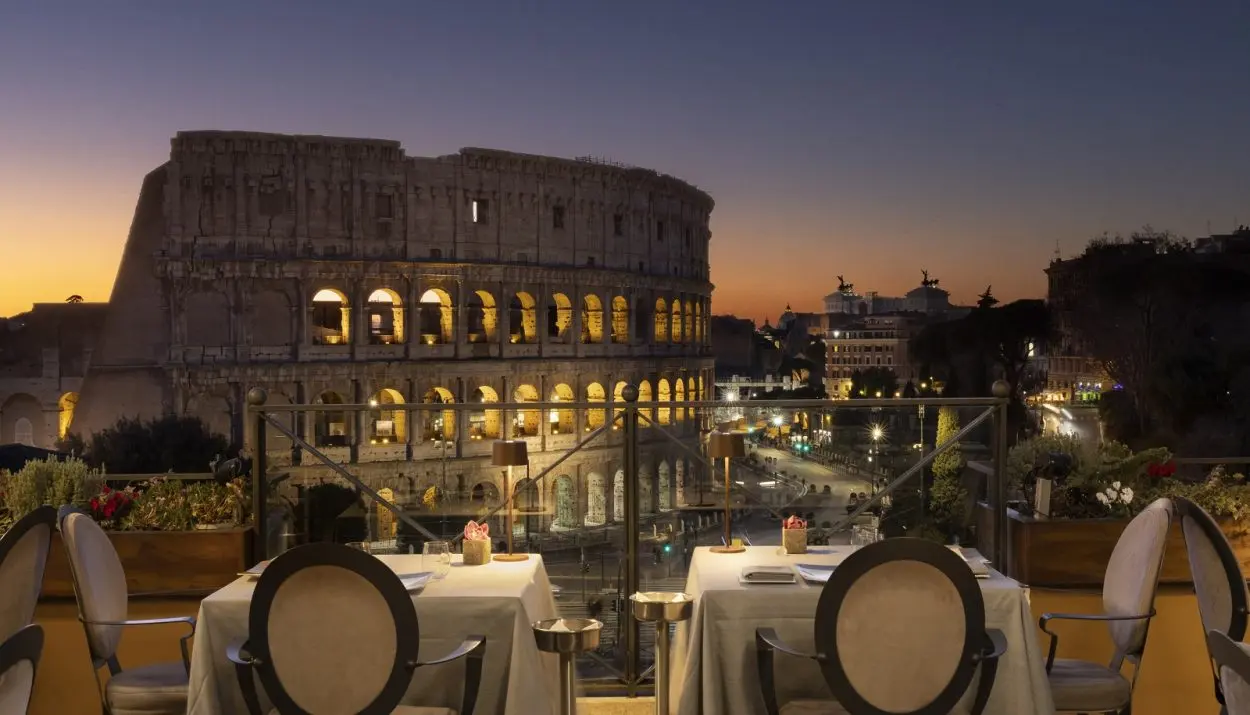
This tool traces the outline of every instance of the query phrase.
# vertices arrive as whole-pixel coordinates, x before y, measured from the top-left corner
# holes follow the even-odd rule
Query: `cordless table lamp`
[[[492,454],[492,466],[505,466],[504,493],[507,503],[506,521],[507,541],[507,553],[494,556],[494,560],[508,562],[523,561],[528,559],[528,554],[515,554],[513,550],[514,495],[512,491],[511,480],[513,466],[528,465],[527,443],[522,440],[498,440],[493,443]]]
[[[745,457],[745,442],[743,432],[714,431],[709,434],[708,449],[708,457],[714,460],[724,458],[725,483],[724,496],[724,545],[711,547],[712,553],[739,553],[745,551],[744,547],[739,545],[735,546],[732,537],[730,491],[731,493],[730,462],[731,457]]]

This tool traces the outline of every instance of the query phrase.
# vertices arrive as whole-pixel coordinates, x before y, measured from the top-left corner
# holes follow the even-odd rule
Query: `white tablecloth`
[[[540,556],[532,555],[528,561],[464,567],[458,554],[446,579],[433,581],[413,597],[419,618],[421,659],[442,657],[471,634],[484,635],[488,639],[475,715],[545,715],[558,711],[558,663],[555,656],[538,652],[531,628],[532,622],[557,616],[548,578]],[[245,637],[254,580],[241,578],[202,600],[192,658],[188,708],[189,715],[246,715],[246,710],[232,664],[224,657],[227,644]],[[417,705],[460,708],[463,689],[464,660],[448,664],[417,669],[406,702]],[[422,572],[422,555],[378,556],[397,573]]]
[[[785,556],[775,546],[756,546],[740,554],[712,554],[706,547],[695,550],[685,590],[697,601],[692,619],[679,625],[673,645],[670,698],[681,715],[752,715],[765,712],[759,685],[754,641],[756,628],[771,625],[786,642],[810,652],[814,649],[814,617],[822,585],[800,582],[793,585],[741,585],[738,580],[743,567],[763,564],[838,563],[853,550],[848,546],[814,547],[808,554]],[[987,627],[1003,630],[1010,648],[999,664],[996,680],[985,715],[1053,715],[1054,708],[1026,593],[1017,582],[994,572],[991,578],[980,580],[985,601]],[[815,662],[778,654],[775,662],[779,704],[801,697],[828,699],[832,698]]]

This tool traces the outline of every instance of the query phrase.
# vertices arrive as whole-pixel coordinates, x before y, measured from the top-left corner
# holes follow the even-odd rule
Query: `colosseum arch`
[[[601,408],[593,408],[587,410],[586,417],[586,427],[587,431],[603,427],[606,415],[606,410]],[[586,402],[593,403],[604,403],[606,400],[606,394],[602,385],[596,381],[586,386],[585,393]]]
[[[547,307],[547,334],[550,342],[571,342],[569,333],[571,328],[573,315],[571,302],[565,294],[556,292],[551,295],[551,301]]]
[[[404,306],[400,295],[394,290],[387,288],[378,288],[369,295],[366,306],[369,340],[370,344],[402,344],[404,340]]]
[[[454,335],[454,305],[449,293],[440,288],[430,288],[423,293],[419,301],[419,313],[418,322],[422,343],[428,345],[453,343]]]
[[[351,445],[351,424],[346,411],[338,410],[325,410],[315,412],[314,427],[314,446],[321,447],[345,447]],[[327,390],[318,395],[313,403],[323,405],[343,405],[346,401],[337,391]]]
[[[706,341],[706,327],[703,320],[702,302],[697,300],[694,304],[695,326],[696,335],[695,336],[695,342],[703,345]]]
[[[655,303],[654,312],[654,328],[655,334],[654,339],[656,343],[664,343],[669,341],[669,316],[667,302],[662,298],[658,298]]]
[[[451,410],[427,411],[423,412],[424,422],[423,440],[450,440],[455,438],[456,430],[455,422],[456,418],[455,411]],[[451,404],[455,402],[453,393],[445,387],[433,386],[424,393],[422,402],[428,404]]]
[[[536,409],[518,409],[514,419],[512,433],[513,437],[537,436],[540,432],[540,411]],[[530,384],[521,384],[514,389],[513,401],[517,403],[526,402],[539,402],[539,394],[537,388]]]
[[[467,335],[468,342],[490,342],[495,340],[497,335],[497,309],[494,297],[491,293],[485,290],[472,291],[468,298]]]
[[[699,399],[697,393],[695,379],[689,376],[686,380],[687,389],[686,393],[688,401],[696,401]],[[693,408],[688,408],[690,412],[690,418],[697,421],[698,417],[697,409],[692,407]]]
[[[549,427],[549,434],[574,434],[576,430],[576,414],[574,408],[567,408],[551,409],[548,417]],[[575,393],[568,384],[560,383],[553,388],[549,398],[550,402],[564,402],[571,403],[576,401]]]
[[[678,377],[673,381],[674,393],[674,401],[676,405],[674,409],[674,413],[675,421],[680,422],[686,420],[686,409],[682,404],[685,400],[685,390],[682,378]]]
[[[315,293],[312,300],[313,314],[311,322],[311,343],[319,345],[342,345],[350,342],[351,330],[351,306],[345,293],[333,288],[322,288]]]
[[[185,322],[185,344],[195,346],[220,347],[229,346],[234,344],[231,328],[230,301],[224,293],[217,291],[195,291],[185,297],[183,305],[183,314]]]
[[[67,436],[72,425],[73,418],[79,397],[77,392],[67,392],[60,397],[58,401],[58,437],[62,439]]]
[[[672,498],[672,484],[669,464],[665,461],[660,463],[657,468],[658,474],[658,501],[659,511],[670,511],[673,505]]]
[[[652,514],[656,512],[655,493],[655,474],[649,465],[641,465],[635,477],[638,481],[639,507],[639,515]]]
[[[538,342],[536,307],[536,301],[529,293],[521,291],[514,294],[510,301],[509,314],[510,342],[514,344],[530,344]]]
[[[661,403],[658,409],[657,420],[659,424],[664,425],[671,424],[671,409],[668,405],[672,400],[672,394],[669,381],[662,377],[657,384],[657,402]]]
[[[290,438],[271,424],[266,424],[266,452],[271,453],[289,452],[293,445]],[[276,411],[269,415],[285,427],[299,436],[302,432],[301,423],[306,413]],[[283,406],[295,404],[287,392],[280,389],[268,389],[266,404],[273,406]]]
[[[499,488],[493,481],[478,481],[470,490],[470,499],[473,503],[482,507],[490,507],[501,503]]]
[[[620,522],[624,520],[625,510],[625,477],[623,469],[618,469],[614,475],[612,484],[613,494],[613,522]]]
[[[554,530],[558,528],[570,529],[578,527],[578,516],[577,494],[573,480],[568,474],[561,474],[554,479],[551,488],[551,502],[553,506],[553,517],[552,526]]]
[[[597,472],[591,472],[587,478],[587,510],[583,522],[585,526],[597,526],[606,523],[607,485],[604,477]]]
[[[613,410],[613,417],[614,419],[623,413],[623,406],[625,402],[624,397],[624,390],[628,387],[628,383],[624,381],[619,381],[614,385],[613,396],[613,401],[615,406]],[[619,428],[619,424],[614,424],[613,429]]]
[[[696,343],[697,341],[694,334],[695,316],[693,304],[690,300],[686,300],[684,304],[684,327],[683,334],[685,342]]]
[[[17,393],[7,398],[0,410],[0,444],[9,443],[24,444],[30,446],[41,446],[44,442],[42,425],[43,421],[42,407],[38,399],[28,393]]]
[[[294,342],[293,313],[290,300],[285,292],[277,290],[263,290],[252,296],[248,312],[248,331],[252,345],[269,346],[291,346]]]
[[[625,344],[629,342],[629,306],[628,301],[625,297],[619,295],[612,297],[611,306],[611,334],[612,342],[618,344]]]
[[[402,393],[393,388],[382,388],[372,395],[369,400],[370,406],[378,408],[369,414],[370,429],[370,442],[375,444],[404,443],[407,439],[407,414],[403,406],[405,401]]]
[[[641,380],[638,385],[638,402],[642,403],[651,402],[654,400],[651,384],[648,380]],[[639,407],[639,413],[646,419],[640,423],[645,427],[650,426],[651,422],[654,418],[652,408],[650,407]]]
[[[674,468],[674,474],[676,505],[678,507],[683,507],[688,504],[685,492],[686,484],[686,460],[682,458],[678,458],[675,463]]]
[[[603,339],[603,305],[598,296],[592,293],[588,293],[583,296],[581,340],[582,344],[591,343],[601,343]]]
[[[486,439],[497,439],[501,437],[500,426],[500,410],[494,409],[473,410],[469,414],[469,438],[477,440]],[[476,388],[471,397],[472,402],[480,404],[499,403],[497,390],[490,386],[484,385]]]
[[[674,298],[672,302],[671,311],[671,342],[675,344],[685,342],[683,330],[682,315],[682,305],[680,299]]]

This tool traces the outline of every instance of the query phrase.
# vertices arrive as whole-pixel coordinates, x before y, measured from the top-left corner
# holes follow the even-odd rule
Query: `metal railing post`
[[[627,385],[621,393],[626,404],[624,414],[624,482],[625,555],[624,584],[620,594],[625,625],[625,677],[628,695],[635,698],[641,667],[639,625],[630,606],[629,597],[639,590],[639,575],[638,542],[639,538],[638,437],[638,390],[634,385]]]
[[[1007,459],[1008,413],[1010,403],[1011,387],[1007,382],[1000,380],[992,385],[992,395],[1000,401],[995,413],[994,446],[994,476],[990,491],[993,519],[993,553],[990,558],[997,568],[1006,569],[1005,557],[1007,553],[1006,476],[1005,464]]]
[[[249,408],[255,415],[254,423],[255,427],[253,442],[254,458],[253,462],[252,485],[253,522],[255,531],[253,549],[254,562],[259,562],[268,559],[268,492],[266,435],[267,431],[264,407],[267,400],[267,393],[262,387],[249,390],[246,397]]]

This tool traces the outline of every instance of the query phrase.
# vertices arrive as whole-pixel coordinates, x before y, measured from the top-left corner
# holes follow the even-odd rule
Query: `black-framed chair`
[[[56,524],[56,510],[50,506],[42,506],[23,516],[0,539],[0,642],[33,623],[35,609],[40,594],[53,531]]]
[[[784,643],[772,628],[757,628],[756,640],[758,672],[766,711],[771,715],[782,713],[827,712],[838,706],[851,715],[909,714],[914,715],[944,715],[955,711],[980,672],[969,713],[979,715],[985,707],[996,679],[998,658],[1006,652],[1006,639],[1000,631],[986,628],[984,600],[977,579],[965,561],[945,546],[916,538],[892,538],[857,549],[836,568],[821,593],[815,617],[815,653],[804,653]],[[816,660],[837,704],[820,701],[796,701],[778,709],[774,670],[776,653]]]
[[[1174,509],[1170,499],[1159,499],[1151,504],[1129,522],[1116,543],[1106,569],[1102,593],[1104,614],[1045,613],[1039,620],[1039,626],[1050,638],[1046,667],[1057,713],[1129,713],[1136,681],[1139,675],[1150,622],[1155,614],[1154,603],[1168,534]],[[1056,619],[1105,624],[1116,648],[1108,665],[1081,660],[1056,658],[1060,637],[1048,627]],[[1121,672],[1126,661],[1134,666],[1131,679]]]
[[[64,515],[60,527],[69,562],[79,613],[84,629],[104,712],[108,715],[179,715],[186,711],[190,664],[188,643],[195,631],[195,620],[192,616],[134,620],[128,619],[128,589],[122,564],[106,533],[86,513],[70,512]],[[150,664],[122,669],[117,655],[124,628],[185,623],[190,630],[180,641],[182,661]],[[106,683],[101,683],[100,670],[107,667],[111,676]]]
[[[1222,687],[1222,704],[1227,715],[1250,715],[1250,652],[1245,644],[1233,640],[1222,632],[1213,630],[1207,633],[1207,646],[1216,668],[1218,680]]]
[[[0,715],[26,715],[31,701],[36,674],[44,642],[44,633],[40,626],[31,624],[20,629],[0,644]]]
[[[272,561],[260,575],[252,597],[246,641],[229,645],[226,656],[234,663],[239,686],[251,715],[263,715],[255,680],[259,680],[277,715],[303,715],[308,712],[371,715],[456,715],[456,711],[446,708],[400,706],[417,668],[465,659],[465,684],[460,715],[472,715],[479,690],[486,640],[483,636],[468,636],[451,654],[433,660],[419,660],[420,629],[412,597],[399,578],[386,564],[367,553],[334,543],[312,543],[287,551]]]
[[[1174,505],[1176,515],[1180,520],[1204,634],[1215,630],[1237,643],[1244,639],[1247,627],[1247,617],[1250,612],[1250,594],[1237,556],[1230,543],[1216,521],[1198,505],[1186,498],[1175,498]],[[1223,705],[1224,697],[1219,668],[1213,666],[1213,675],[1217,700]]]

